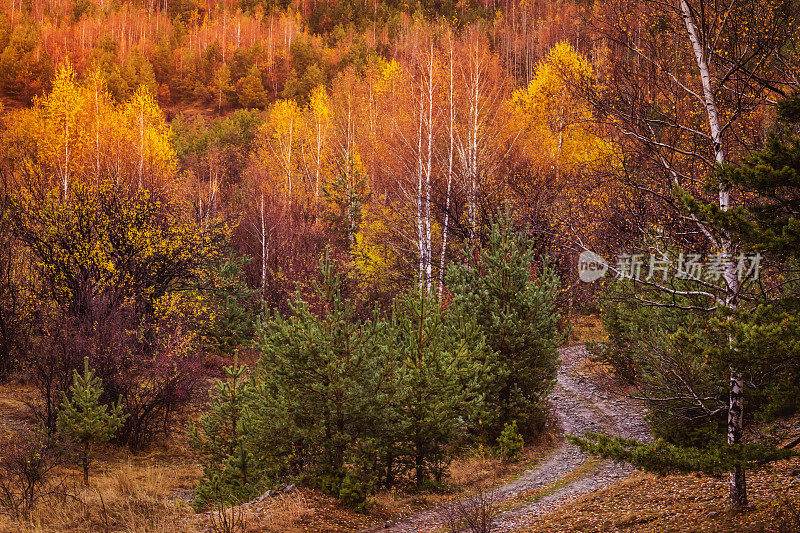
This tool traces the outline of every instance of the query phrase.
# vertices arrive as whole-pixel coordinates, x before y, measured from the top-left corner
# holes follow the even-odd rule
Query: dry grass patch
[[[653,532],[746,532],[779,531],[772,522],[781,496],[800,503],[800,458],[782,461],[751,473],[748,478],[751,507],[739,512],[729,511],[727,480],[705,476],[679,475],[660,477],[648,474],[638,473],[601,491],[585,495],[547,515],[519,531],[527,533],[562,532]]]
[[[511,463],[503,461],[500,457],[486,452],[481,447],[474,453],[457,459],[452,462],[449,469],[450,482],[462,492],[474,492],[475,490],[489,488],[505,483],[517,477],[537,463],[551,450],[557,441],[556,435],[551,431],[545,431],[537,441],[524,447],[517,461]]]
[[[312,517],[316,511],[316,499],[312,492],[297,490],[287,494],[281,494],[258,503],[235,506],[232,513],[230,508],[223,511],[216,509],[197,515],[193,519],[196,527],[202,530],[210,529],[214,531],[220,530],[220,512],[226,514],[229,519],[233,516],[237,525],[241,524],[245,528],[235,527],[235,531],[260,532],[281,532],[304,531],[304,522]]]
[[[602,319],[597,315],[573,315],[570,322],[572,327],[569,338],[570,344],[576,344],[590,342],[598,343],[607,341],[608,337],[603,326]]]
[[[9,531],[23,531],[56,533],[80,531],[119,531],[149,533],[184,531],[196,531],[187,523],[187,518],[193,515],[191,508],[174,496],[175,489],[184,487],[182,481],[190,476],[195,477],[193,465],[146,465],[142,466],[120,465],[110,473],[102,473],[93,475],[88,486],[83,486],[80,474],[76,471],[68,470],[59,473],[59,477],[66,480],[60,494],[43,501],[33,509],[29,520],[16,522],[6,518],[2,525]]]
[[[535,442],[524,447],[519,460],[513,463],[507,463],[481,447],[452,461],[448,470],[448,481],[453,489],[447,493],[405,493],[401,491],[381,492],[371,498],[372,506],[368,514],[374,519],[389,520],[398,520],[426,508],[436,507],[478,492],[489,491],[498,486],[512,481],[541,461],[547,453],[554,445],[557,439],[551,431],[547,431]]]
[[[177,436],[168,443],[161,443],[156,452],[146,455],[133,455],[127,449],[111,446],[102,448],[90,471],[89,485],[83,485],[82,473],[76,465],[66,461],[50,472],[44,485],[36,490],[45,497],[35,503],[27,517],[0,516],[0,532],[25,531],[36,532],[117,531],[149,533],[197,531],[188,519],[195,514],[190,506],[177,496],[192,490],[199,476],[199,470],[193,457],[188,455],[181,436]],[[30,430],[10,431],[19,439],[25,439]]]
[[[27,402],[35,401],[37,393],[32,386],[16,381],[8,383],[0,384],[0,439],[6,440],[15,433],[35,426],[36,421],[25,404]]]
[[[362,514],[355,513],[344,507],[334,498],[306,489],[299,489],[287,494],[282,494],[258,503],[245,504],[237,507],[235,511],[242,519],[244,532],[285,533],[316,532],[342,533],[358,531],[374,524],[374,519]],[[213,510],[193,517],[192,522],[195,528],[201,531],[210,529],[213,531],[214,522],[220,522]]]

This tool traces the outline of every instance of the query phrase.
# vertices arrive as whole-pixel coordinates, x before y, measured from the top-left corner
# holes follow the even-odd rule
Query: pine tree
[[[757,285],[741,279],[740,305],[735,309],[719,309],[712,315],[697,313],[700,308],[687,298],[669,297],[672,309],[657,311],[643,309],[609,310],[614,316],[612,352],[623,353],[633,367],[635,384],[663,410],[667,406],[665,421],[675,427],[688,426],[687,420],[728,416],[729,432],[731,423],[725,390],[734,368],[745,376],[741,420],[767,419],[799,410],[800,330],[800,288],[793,273],[800,255],[800,136],[785,125],[769,136],[763,149],[745,158],[741,166],[721,165],[709,183],[710,189],[735,189],[744,200],[735,208],[724,210],[715,204],[701,202],[679,190],[680,197],[691,213],[745,251],[764,253],[774,267],[760,271]],[[588,452],[632,464],[660,474],[697,471],[718,475],[726,472],[739,481],[731,492],[733,505],[747,504],[745,470],[793,455],[792,451],[756,443],[727,443],[725,437],[723,418],[716,425],[708,423],[705,431],[683,439],[664,434],[652,444],[591,433],[569,439]],[[800,124],[800,97],[795,96],[779,106],[783,121]],[[679,410],[694,409],[692,418],[680,417]],[[659,345],[658,355],[647,357],[647,350]],[[670,384],[669,375],[677,380]]]
[[[320,262],[321,282],[315,285],[321,308],[316,315],[300,297],[291,303],[292,317],[284,318],[276,314],[261,324],[258,343],[261,353],[257,376],[259,385],[255,394],[254,408],[261,461],[276,475],[303,475],[307,482],[335,495],[341,495],[343,489],[350,496],[366,494],[372,481],[368,465],[374,446],[374,436],[383,423],[384,399],[389,384],[385,377],[389,370],[386,364],[386,348],[378,345],[381,323],[375,316],[371,321],[356,318],[352,302],[343,297],[340,278],[327,252]],[[351,505],[357,506],[362,502],[350,501]],[[363,487],[355,487],[357,480]]]
[[[443,312],[434,296],[411,291],[396,301],[389,327],[394,355],[392,365],[395,370],[392,388],[396,391],[393,402],[396,425],[392,438],[397,445],[394,453],[402,469],[414,472],[413,484],[420,490],[432,480],[434,487],[440,486],[451,457],[451,443],[464,434],[466,424],[482,411],[481,380],[491,372],[484,366],[485,347],[483,337],[474,319]]]
[[[557,348],[562,338],[558,328],[559,314],[554,305],[559,282],[554,271],[545,260],[540,266],[536,266],[531,244],[527,238],[513,233],[507,218],[492,226],[486,247],[476,253],[474,263],[451,267],[447,279],[448,287],[453,294],[453,309],[464,316],[474,315],[486,339],[487,346],[494,354],[494,369],[487,383],[485,392],[489,410],[485,422],[489,440],[496,439],[506,422],[517,420],[523,434],[533,434],[543,426],[546,410],[546,398],[553,385],[557,368]]]
[[[213,90],[217,96],[217,103],[218,113],[220,113],[224,98],[227,98],[227,94],[233,89],[231,82],[230,69],[227,64],[222,64],[215,72],[212,81]]]
[[[377,311],[367,320],[356,318],[352,301],[342,296],[341,281],[327,255],[320,262],[322,282],[317,285],[318,311],[313,313],[307,303],[299,299],[292,303],[293,316],[286,318],[277,315],[261,325],[259,346],[262,352],[256,378],[258,386],[253,395],[253,427],[257,433],[259,459],[274,475],[298,475],[306,482],[337,496],[353,508],[362,509],[369,493],[378,483],[389,488],[404,480],[419,488],[431,483],[442,483],[453,445],[482,410],[480,381],[487,375],[483,338],[474,320],[442,311],[436,299],[413,292],[398,298],[388,319],[382,319]]]
[[[238,90],[238,95],[240,106],[247,108],[262,108],[266,106],[267,100],[267,96],[262,81],[260,72],[257,66],[253,65],[248,71],[246,75],[240,80],[240,84]]]
[[[200,454],[203,473],[196,489],[195,505],[200,508],[213,501],[217,501],[227,506],[245,501],[256,493],[260,479],[250,444],[248,418],[249,409],[248,396],[253,388],[246,378],[246,367],[238,363],[238,357],[234,357],[233,365],[224,367],[225,379],[214,386],[206,412],[202,414],[197,424],[192,427],[189,434],[191,444]]]
[[[58,428],[60,433],[64,438],[78,445],[78,456],[83,469],[84,483],[88,484],[89,465],[92,459],[92,445],[109,441],[123,423],[127,415],[123,414],[121,404],[111,405],[111,409],[98,401],[103,393],[102,380],[96,377],[89,367],[89,360],[87,356],[84,360],[84,371],[83,376],[74,370],[73,383],[70,389],[70,394],[64,396],[57,417]]]
[[[503,430],[497,440],[499,451],[504,460],[511,462],[516,461],[524,446],[524,438],[519,434],[516,420],[505,424]]]
[[[355,236],[359,229],[363,214],[363,207],[369,200],[370,195],[365,174],[362,165],[356,162],[355,158],[351,155],[346,163],[346,170],[338,173],[336,177],[331,179],[322,189],[322,196],[326,203],[326,207],[323,216],[326,221],[336,232],[344,236],[351,247],[355,244]]]
[[[752,303],[718,323],[718,329],[735,341],[736,350],[718,355],[732,359],[738,358],[742,364],[757,369],[766,384],[759,390],[753,386],[751,395],[752,409],[765,418],[778,414],[788,415],[800,410],[800,287],[795,274],[800,257],[800,93],[796,93],[778,104],[778,122],[775,129],[768,137],[763,148],[746,157],[741,166],[726,165],[719,169],[710,185],[716,186],[721,182],[739,191],[743,198],[752,198],[735,208],[724,212],[711,205],[702,206],[689,202],[690,207],[698,216],[707,218],[712,226],[741,242],[745,252],[764,254],[764,264],[769,266],[759,277],[759,286],[751,290]]]
[[[215,352],[221,355],[225,355],[236,352],[242,345],[253,340],[255,329],[256,318],[262,310],[258,297],[259,289],[250,289],[242,278],[242,272],[249,259],[245,257],[240,259],[230,258],[222,262],[217,271],[213,273],[213,297],[212,301],[215,308],[213,315],[215,319],[208,326],[207,334]]]

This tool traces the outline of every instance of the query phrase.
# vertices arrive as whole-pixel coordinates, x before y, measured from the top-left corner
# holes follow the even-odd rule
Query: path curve
[[[491,493],[491,500],[503,511],[494,518],[492,532],[509,532],[527,524],[579,495],[598,490],[631,473],[633,469],[630,465],[596,460],[570,444],[561,436],[555,448],[538,464],[510,483],[495,488]],[[559,349],[561,361],[555,386],[550,398],[554,414],[564,432],[580,435],[588,431],[598,431],[629,438],[649,440],[649,433],[644,420],[644,409],[640,403],[623,396],[611,393],[608,387],[578,372],[587,355],[584,345],[574,345]],[[410,533],[443,531],[447,512],[454,504],[447,506],[425,510],[396,522],[367,530],[363,533],[389,532],[394,533]]]

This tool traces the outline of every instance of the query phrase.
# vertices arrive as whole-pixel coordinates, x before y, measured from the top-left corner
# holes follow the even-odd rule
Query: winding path
[[[578,495],[598,490],[633,471],[629,465],[597,460],[583,453],[565,440],[562,436],[554,449],[537,465],[510,483],[495,488],[491,493],[491,500],[501,511],[494,520],[492,532],[512,532]],[[587,354],[583,345],[560,348],[561,363],[551,401],[554,413],[564,433],[580,435],[587,431],[599,431],[629,438],[650,439],[644,420],[644,410],[640,403],[610,392],[608,388],[581,374],[577,371]],[[370,529],[366,532],[416,533],[443,530],[448,506],[423,511],[391,524]]]

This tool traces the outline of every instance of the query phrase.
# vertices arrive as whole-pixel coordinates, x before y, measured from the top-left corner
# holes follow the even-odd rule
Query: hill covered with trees
[[[558,353],[578,315],[600,315],[604,333],[590,350],[620,388],[647,407],[653,443],[590,432],[569,438],[583,449],[665,475],[683,471],[730,476],[730,504],[747,505],[746,471],[793,453],[751,432],[796,413],[800,378],[797,319],[799,7],[791,0],[737,0],[722,6],[702,0],[656,1],[359,2],[3,0],[0,35],[0,376],[24,392],[27,421],[7,436],[13,453],[0,452],[0,506],[19,524],[29,524],[42,498],[87,498],[85,489],[64,489],[60,473],[81,462],[86,485],[95,451],[129,449],[133,457],[179,439],[192,445],[196,510],[237,505],[291,483],[333,497],[351,510],[367,514],[382,493],[435,494],[449,491],[453,462],[489,448],[510,465],[526,443],[545,443],[554,430],[548,400],[558,374]],[[597,283],[582,276],[587,256],[600,271]],[[36,473],[20,467],[36,456]]]

